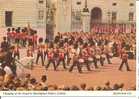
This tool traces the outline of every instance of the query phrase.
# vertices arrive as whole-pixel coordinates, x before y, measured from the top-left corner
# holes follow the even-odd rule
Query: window
[[[117,12],[112,12],[112,22],[116,22],[117,16]]]
[[[43,10],[39,10],[38,15],[38,19],[41,20],[43,19],[44,15],[44,11]]]
[[[80,5],[81,5],[81,2],[79,1],[75,4]]]
[[[82,24],[81,15],[81,11],[75,11],[77,10],[73,11],[72,12],[72,23],[71,21],[72,26],[72,30],[76,31],[77,30],[81,30],[82,28]]]
[[[129,12],[129,21],[133,21],[134,17],[134,13],[133,12]]]
[[[12,20],[13,12],[11,11],[6,11],[5,14],[5,25],[8,27],[12,26]]]
[[[114,6],[115,6],[118,4],[116,3],[111,4]]]
[[[78,11],[76,13],[76,17],[75,15],[76,20],[80,21],[81,19],[81,13],[82,12]]]
[[[130,3],[129,6],[134,6],[134,3]]]
[[[45,2],[43,0],[39,0],[39,3],[42,4]]]

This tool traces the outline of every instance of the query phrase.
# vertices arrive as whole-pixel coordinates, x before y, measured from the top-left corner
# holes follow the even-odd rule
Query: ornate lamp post
[[[89,10],[87,4],[87,0],[85,0],[85,7],[83,8],[83,12],[88,12],[89,14]]]
[[[86,32],[90,32],[90,15],[89,10],[87,4],[87,0],[85,0],[85,8],[84,6],[82,14],[83,26],[83,31]]]

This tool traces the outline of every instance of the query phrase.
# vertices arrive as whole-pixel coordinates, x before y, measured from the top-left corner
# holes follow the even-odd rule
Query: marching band
[[[27,48],[27,57],[34,57],[35,52],[37,52],[36,63],[37,64],[39,63],[39,59],[41,59],[42,65],[43,66],[45,66],[46,70],[47,70],[52,62],[54,69],[54,70],[58,70],[60,64],[62,63],[64,70],[70,69],[69,70],[70,73],[76,65],[79,72],[80,73],[82,73],[83,69],[81,68],[86,67],[88,71],[92,71],[93,66],[96,69],[100,68],[99,63],[101,66],[105,66],[106,62],[105,62],[106,60],[108,64],[112,64],[111,58],[113,57],[117,57],[121,58],[122,62],[119,68],[120,71],[125,63],[126,66],[128,71],[130,71],[128,63],[128,54],[126,54],[126,49],[127,43],[126,44],[127,40],[130,47],[129,49],[132,49],[134,56],[135,54],[135,50],[133,49],[135,41],[133,41],[133,38],[135,38],[135,34],[133,33],[128,34],[126,33],[116,33],[118,34],[113,33],[109,34],[101,33],[92,33],[76,32],[58,33],[56,37],[55,38],[54,42],[50,42],[46,41],[44,42],[43,38],[38,38],[37,33],[37,31],[33,31],[33,33],[29,34],[26,28],[25,28],[21,30],[21,28],[16,28],[18,29],[12,28],[12,31],[9,27],[7,30],[7,43],[6,41],[6,37],[4,37],[4,45],[2,42],[1,47],[1,51],[3,50],[7,50],[7,46],[11,44],[15,43],[13,51],[14,58],[20,59],[20,48],[26,46]],[[47,64],[45,64],[46,59],[47,60]],[[28,46],[25,45],[29,44],[28,45]],[[132,39],[131,41],[129,40]]]
[[[32,29],[30,29],[30,32],[28,31],[26,27],[22,29],[19,27],[17,29],[13,28],[12,29],[8,28],[7,31],[7,39],[10,44],[16,43],[20,44],[19,43],[24,47],[26,47],[27,43],[29,44],[27,45],[33,45],[33,48],[36,44],[37,46],[37,40],[38,36],[37,35],[37,31]]]

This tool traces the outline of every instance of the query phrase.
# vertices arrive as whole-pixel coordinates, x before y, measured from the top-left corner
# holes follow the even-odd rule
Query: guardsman
[[[24,47],[26,46],[26,33],[24,29],[22,29],[21,36],[23,48]]]
[[[53,49],[52,48],[48,50],[48,57],[47,55],[48,59],[48,64],[46,66],[46,71],[48,69],[50,64],[52,63],[55,71],[56,71],[56,67],[55,62]]]
[[[10,42],[11,40],[11,29],[9,27],[7,30],[7,39],[8,43],[12,43]]]
[[[15,42],[15,34],[16,36],[15,28],[12,28],[11,37],[12,42]]]
[[[89,56],[88,52],[87,51],[86,49],[83,53],[83,56],[84,62],[86,66],[88,71],[91,71],[90,65],[88,60]]]
[[[96,63],[96,65],[99,60],[102,67],[104,65],[104,61],[101,56],[102,50],[101,51],[100,47],[96,47],[96,61],[97,59]]]
[[[98,68],[97,64],[97,60],[95,54],[95,48],[94,46],[91,50],[91,54],[90,54],[93,59],[93,62],[96,70]]]
[[[44,62],[47,57],[48,53],[48,45],[46,41],[45,40],[44,51]]]
[[[68,67],[69,66],[71,62],[71,61],[73,58],[75,51],[75,49],[71,46],[69,46],[68,49],[67,62]]]
[[[111,52],[109,46],[105,46],[104,49],[104,53],[105,53],[108,64],[112,64],[110,58],[112,57],[110,56]]]
[[[82,73],[81,67],[79,65],[79,55],[78,57],[77,53],[74,53],[73,59],[73,63],[69,70],[69,72],[72,72],[73,68],[77,66],[79,74],[80,73]]]
[[[20,48],[18,44],[17,43],[14,47],[14,51],[13,54],[15,59],[17,56],[18,61],[20,58],[20,51],[19,50]]]
[[[66,61],[68,67],[70,64],[71,58],[72,60],[72,56],[71,53],[72,55],[70,45],[67,49],[67,63]]]
[[[15,43],[18,43],[19,45],[20,37],[20,33],[18,29],[16,29],[15,38]]]
[[[39,57],[40,59],[41,57],[42,65],[43,67],[44,65],[44,54],[43,49],[44,51],[44,45],[42,44],[43,40],[43,38],[39,38],[39,44],[37,50],[37,55],[36,64],[38,64]]]
[[[9,67],[14,75],[15,77],[16,75],[16,67],[15,60],[13,56],[14,46],[11,46],[7,52],[5,56],[5,65]]]
[[[65,54],[63,49],[60,49],[59,53],[57,54],[59,54],[58,57],[58,61],[56,67],[58,68],[59,65],[62,61],[63,65],[63,68],[66,69],[68,68],[66,68],[65,59]]]
[[[33,36],[33,40],[35,48],[37,46],[37,42],[38,38],[37,32],[36,30]]]
[[[33,50],[32,46],[29,46],[27,50],[27,57],[33,57]]]
[[[32,35],[28,35],[28,42],[30,46],[33,46],[33,36]],[[34,48],[33,47],[33,49],[34,49]]]
[[[3,41],[1,43],[1,51],[3,52],[4,51],[8,51],[9,47],[10,49],[10,44],[8,42],[6,37],[3,37]]]
[[[131,71],[128,64],[128,55],[125,50],[124,50],[121,56],[122,61],[120,65],[119,70],[122,70],[124,63],[127,69],[127,71]]]

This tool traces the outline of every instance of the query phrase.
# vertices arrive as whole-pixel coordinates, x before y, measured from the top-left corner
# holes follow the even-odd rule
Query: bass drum
[[[32,69],[32,68],[34,61],[34,57],[25,57],[19,60],[16,60],[17,67],[18,66],[22,66],[24,68],[28,69]]]
[[[100,60],[100,55],[97,55],[94,57],[98,60]]]
[[[79,63],[84,63],[84,59],[79,59]]]
[[[134,59],[134,55],[133,52],[127,52],[129,60],[130,59]]]
[[[109,55],[112,59],[113,56],[113,53],[109,53]]]
[[[93,62],[93,58],[91,57],[89,57],[88,60],[89,62]]]
[[[105,56],[107,55],[103,54],[100,56],[104,59],[107,57]]]

